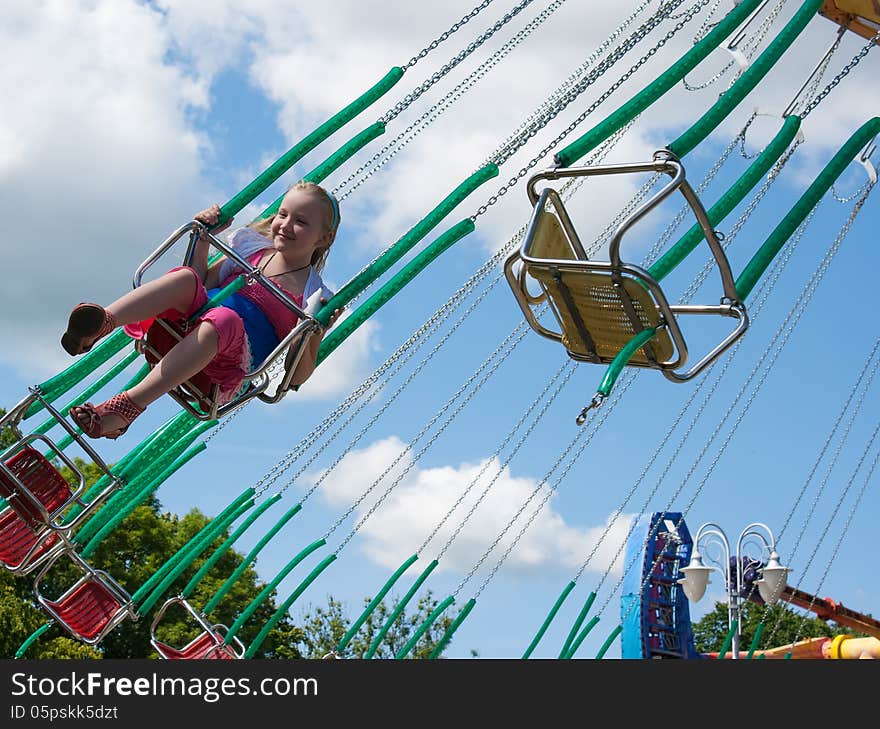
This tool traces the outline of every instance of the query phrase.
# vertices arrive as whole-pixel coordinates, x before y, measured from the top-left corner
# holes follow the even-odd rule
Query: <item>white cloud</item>
[[[366,556],[383,567],[393,568],[422,545],[446,514],[451,514],[427,546],[425,556],[434,558],[449,543],[438,569],[467,573],[502,531],[506,534],[480,567],[482,571],[491,569],[514,541],[528,519],[547,494],[543,486],[511,528],[507,526],[538,485],[533,479],[515,476],[507,466],[499,473],[500,463],[495,457],[488,465],[482,462],[422,468],[415,464],[403,441],[394,435],[347,454],[330,474],[311,474],[306,480],[312,484],[322,477],[321,494],[332,506],[347,506],[364,497],[350,521],[335,538],[340,541],[375,505],[378,499],[399,479],[398,483],[358,530]],[[505,562],[504,569],[516,571],[555,568],[575,571],[582,565],[611,522],[588,527],[570,524],[553,506],[552,496],[525,532]],[[615,559],[614,570],[618,574],[623,565],[615,557],[628,530],[632,514],[615,519],[588,568],[603,571]],[[453,536],[479,499],[480,504],[458,533]],[[453,512],[449,512],[472,483],[469,492]],[[494,478],[488,493],[480,498]]]
[[[471,1],[413,6],[403,0],[375,3],[347,0],[294,7],[279,0],[157,0],[153,4],[126,0],[14,0],[5,4],[0,46],[5,72],[0,84],[9,111],[0,122],[0,212],[6,225],[1,245],[7,261],[15,261],[15,276],[7,276],[0,299],[5,331],[18,345],[1,355],[12,366],[53,372],[69,363],[56,344],[70,307],[81,300],[107,301],[127,290],[133,269],[175,226],[209,201],[224,197],[206,171],[212,148],[204,118],[212,113],[212,82],[230,67],[249,78],[277,110],[277,124],[291,144],[363,92],[395,65],[402,65],[473,8]],[[605,38],[634,6],[569,2],[346,202],[345,242],[368,258],[394,241],[477,167]],[[804,123],[807,142],[795,163],[794,183],[804,185],[846,137],[878,108],[879,93],[872,81],[875,58],[868,56]],[[713,136],[722,143],[737,131],[754,105],[780,113],[835,34],[833,24],[817,17],[782,61]],[[695,120],[726,86],[726,79],[701,92],[687,93],[679,86],[645,114],[610,159],[641,161]],[[501,176],[479,189],[449,219],[472,214],[661,37],[656,32],[613,68],[502,168]],[[328,143],[341,142],[379,117],[497,20],[504,8],[489,7],[406,72],[398,86]],[[390,124],[387,134],[326,182],[331,188],[460,81],[538,12],[531,6]],[[571,141],[639,90],[689,48],[701,18],[680,33],[565,141]],[[477,224],[490,249],[505,241],[529,217],[521,180]],[[601,228],[633,191],[637,183],[617,179],[614,185],[590,183],[577,197],[578,215]],[[863,45],[864,40],[848,33],[829,70],[832,75]],[[691,76],[696,82],[709,76],[727,60],[717,51]],[[799,6],[788,2],[767,39],[772,38]],[[776,127],[770,121],[749,140],[755,146]],[[323,147],[302,163],[316,163],[327,154]]]

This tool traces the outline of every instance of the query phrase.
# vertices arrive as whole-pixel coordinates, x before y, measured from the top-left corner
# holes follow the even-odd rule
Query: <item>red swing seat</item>
[[[69,484],[44,456],[31,446],[26,446],[0,466],[0,494],[6,501],[6,507],[0,511],[0,561],[6,569],[19,574],[26,574],[59,549],[68,547],[65,530],[60,530],[58,519],[72,500],[72,492]]]
[[[244,646],[236,636],[229,643],[225,642],[229,629],[223,624],[212,624],[181,595],[167,599],[157,612],[150,629],[150,642],[161,658],[171,660],[194,660],[201,659],[232,660],[243,659],[245,651]],[[195,621],[202,630],[200,634],[182,648],[172,646],[156,638],[156,631],[167,609],[173,605],[180,605]]]
[[[69,556],[83,574],[76,583],[56,599],[50,599],[41,594],[39,584],[56,560],[57,556],[45,565],[35,580],[34,589],[38,603],[46,612],[73,636],[90,645],[97,644],[117,625],[127,617],[137,620],[138,615],[133,606],[131,598],[121,586],[106,572],[92,568],[78,555],[71,552]]]
[[[181,649],[176,648],[157,640],[150,641],[162,658],[170,660],[190,660],[203,659],[234,660],[238,658],[230,646],[224,644],[221,633],[213,631],[206,631],[202,633]]]

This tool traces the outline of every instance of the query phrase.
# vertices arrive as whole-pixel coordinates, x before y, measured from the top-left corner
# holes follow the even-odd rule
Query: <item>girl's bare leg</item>
[[[144,379],[127,391],[134,403],[143,408],[205,368],[217,353],[218,339],[216,331],[210,323],[202,322],[191,333],[178,343],[153,367]],[[110,431],[125,425],[125,421],[117,415],[107,414],[102,424],[104,431]]]
[[[175,309],[182,312],[186,312],[193,300],[196,289],[196,281],[193,272],[187,269],[181,269],[166,274],[127,293],[105,308],[113,314],[118,324],[122,325],[144,320],[168,309]]]

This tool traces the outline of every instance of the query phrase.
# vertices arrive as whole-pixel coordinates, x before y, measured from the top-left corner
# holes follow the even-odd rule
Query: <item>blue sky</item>
[[[579,432],[573,419],[595,391],[604,370],[579,364],[513,457],[522,429],[500,450],[505,438],[568,359],[561,348],[529,331],[436,439],[430,429],[380,482],[379,476],[522,320],[517,306],[497,268],[294,482],[310,451],[266,491],[285,495],[238,543],[244,552],[319,479],[302,512],[271,541],[256,564],[267,581],[301,548],[322,535],[340,556],[291,608],[294,616],[334,595],[351,614],[442,524],[396,591],[401,594],[422,567],[443,552],[439,567],[426,583],[439,600],[454,592],[457,606],[478,595],[477,605],[448,649],[449,656],[517,657],[525,650],[562,588],[578,574],[577,587],[534,655],[555,657],[586,594],[597,586],[601,622],[577,655],[592,657],[619,617],[620,545],[634,512],[683,508],[692,533],[702,521],[718,521],[732,539],[752,520],[786,531],[778,549],[795,585],[864,612],[880,614],[880,598],[867,554],[879,511],[873,481],[855,507],[866,469],[850,477],[873,432],[876,390],[871,388],[826,483],[825,474],[836,440],[809,485],[806,478],[878,335],[869,300],[877,203],[870,197],[769,374],[747,379],[849,214],[850,205],[824,200],[687,440],[677,430],[640,481],[680,409],[700,386],[705,394],[726,361],[689,384],[673,385],[656,372],[641,373],[560,481],[554,470],[521,519],[555,486],[553,494],[495,572],[524,521],[505,527]],[[437,5],[345,0],[299,7],[285,2],[126,2],[11,2],[0,38],[6,59],[3,90],[13,113],[0,122],[0,210],[8,227],[2,243],[12,272],[1,295],[9,347],[0,356],[0,403],[14,405],[34,385],[70,364],[57,343],[70,307],[81,300],[107,301],[125,291],[138,264],[174,229],[211,202],[227,200],[284,151],[396,65],[403,65],[473,8],[466,1]],[[342,225],[326,277],[337,288],[400,236],[493,153],[639,4],[618,6],[567,3],[342,203]],[[194,507],[213,515],[289,453],[526,223],[530,212],[523,177],[478,220],[477,231],[445,254],[337,350],[300,391],[274,406],[251,404],[211,437],[207,450],[157,492],[164,508],[178,514]],[[737,236],[728,253],[737,273],[841,143],[880,108],[873,83],[878,59],[870,54],[805,121],[803,143]],[[685,159],[689,180],[700,181],[755,108],[762,112],[746,137],[746,150],[755,151],[779,128],[781,113],[833,39],[836,26],[817,17],[781,63],[711,137]],[[299,164],[236,219],[243,223],[357,131],[377,120],[513,7],[495,2],[412,67],[394,90]],[[677,87],[636,121],[605,161],[643,161],[689,126],[725,88],[731,72],[700,92]],[[471,195],[433,234],[474,213],[673,26],[668,20],[501,167],[501,176]],[[537,0],[389,124],[387,134],[326,181],[333,189],[453,90],[548,4]],[[642,180],[608,178],[583,185],[568,205],[583,240],[592,241],[624,206]],[[685,52],[708,17],[705,10],[576,130],[584,133]],[[157,403],[119,443],[99,442],[100,453],[113,461],[176,411],[172,400]],[[640,261],[678,209],[665,204],[626,239],[623,255]],[[703,197],[711,204],[749,163],[735,150]],[[663,286],[675,300],[708,258],[700,248]],[[767,5],[765,46],[800,5],[791,0]],[[863,46],[863,40],[849,34],[832,60],[823,86]],[[694,327],[689,343],[696,353],[727,329],[714,319]],[[710,77],[728,61],[718,50],[693,73],[692,85]],[[865,182],[865,171],[852,164],[836,190],[844,197]],[[507,465],[459,534],[455,530],[501,462]],[[721,294],[713,272],[694,301],[713,304]],[[422,366],[423,360],[485,290],[479,305]],[[452,505],[491,458],[486,475],[447,520]],[[703,457],[703,447],[743,386],[745,392]],[[694,611],[698,617],[721,595],[718,578]],[[281,583],[279,596],[287,596],[306,574],[301,567]],[[745,203],[718,227],[730,233]],[[390,398],[418,367],[419,373],[390,405]],[[347,457],[322,480],[321,473],[345,451]],[[406,471],[376,510],[373,502]],[[660,4],[650,2],[639,23]]]

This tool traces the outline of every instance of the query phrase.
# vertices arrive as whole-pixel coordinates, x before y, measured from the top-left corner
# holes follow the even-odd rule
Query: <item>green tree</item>
[[[802,615],[794,611],[782,602],[769,607],[748,601],[741,608],[741,635],[740,650],[749,650],[759,624],[763,621],[765,625],[759,650],[783,646],[810,638],[827,636],[832,637],[839,634],[853,634],[853,631],[819,619]],[[719,651],[728,633],[728,609],[726,603],[716,602],[714,609],[693,625],[694,640],[697,651],[703,653]]]
[[[137,591],[174,553],[210,522],[207,516],[194,509],[182,517],[161,511],[160,501],[152,497],[126,517],[89,556],[88,562],[112,575],[130,595]],[[126,620],[109,633],[97,648],[88,646],[54,625],[30,645],[24,656],[31,658],[140,658],[157,656],[150,643],[150,626],[156,611],[167,597],[179,594],[202,564],[227,537],[224,533],[177,579],[149,613],[136,621]],[[298,626],[289,615],[280,620],[261,645],[255,658],[319,658],[335,648],[351,624],[340,603],[331,596],[327,605],[305,615]],[[47,615],[36,602],[32,589],[34,575],[17,576],[0,569],[0,657],[13,657],[26,639],[47,622]],[[246,569],[208,618],[212,622],[230,625],[264,588],[253,568]],[[438,604],[429,593],[419,601],[411,613],[404,612],[392,626],[375,657],[393,657]],[[197,609],[204,607],[241,563],[244,556],[230,548],[199,583],[188,602]],[[182,607],[168,609],[157,631],[157,638],[171,645],[182,646],[198,635],[201,629]],[[389,608],[383,601],[367,620],[346,651],[346,656],[362,657],[397,602]],[[61,557],[41,583],[41,593],[56,598],[81,575],[74,566]],[[247,646],[277,609],[274,591],[255,611],[237,635]],[[411,655],[418,658],[427,658],[452,620],[442,616],[422,637]],[[77,458],[73,461],[91,486],[102,474],[96,465]],[[17,440],[11,430],[0,431],[0,447],[6,448]],[[70,482],[75,478],[72,471],[65,467],[60,472]]]
[[[334,651],[353,623],[346,614],[342,603],[331,595],[326,607],[318,607],[304,614],[298,626],[293,626],[286,640],[287,647],[281,651],[284,657],[320,658]],[[375,658],[394,658],[437,606],[438,602],[429,590],[419,599],[412,613],[401,612],[374,653]],[[363,658],[389,617],[400,604],[396,598],[390,606],[382,601],[368,617],[341,654],[342,658]],[[442,615],[426,630],[407,657],[427,659],[439,642],[443,634],[454,620],[447,615]],[[367,596],[364,600],[365,608],[373,599]]]

